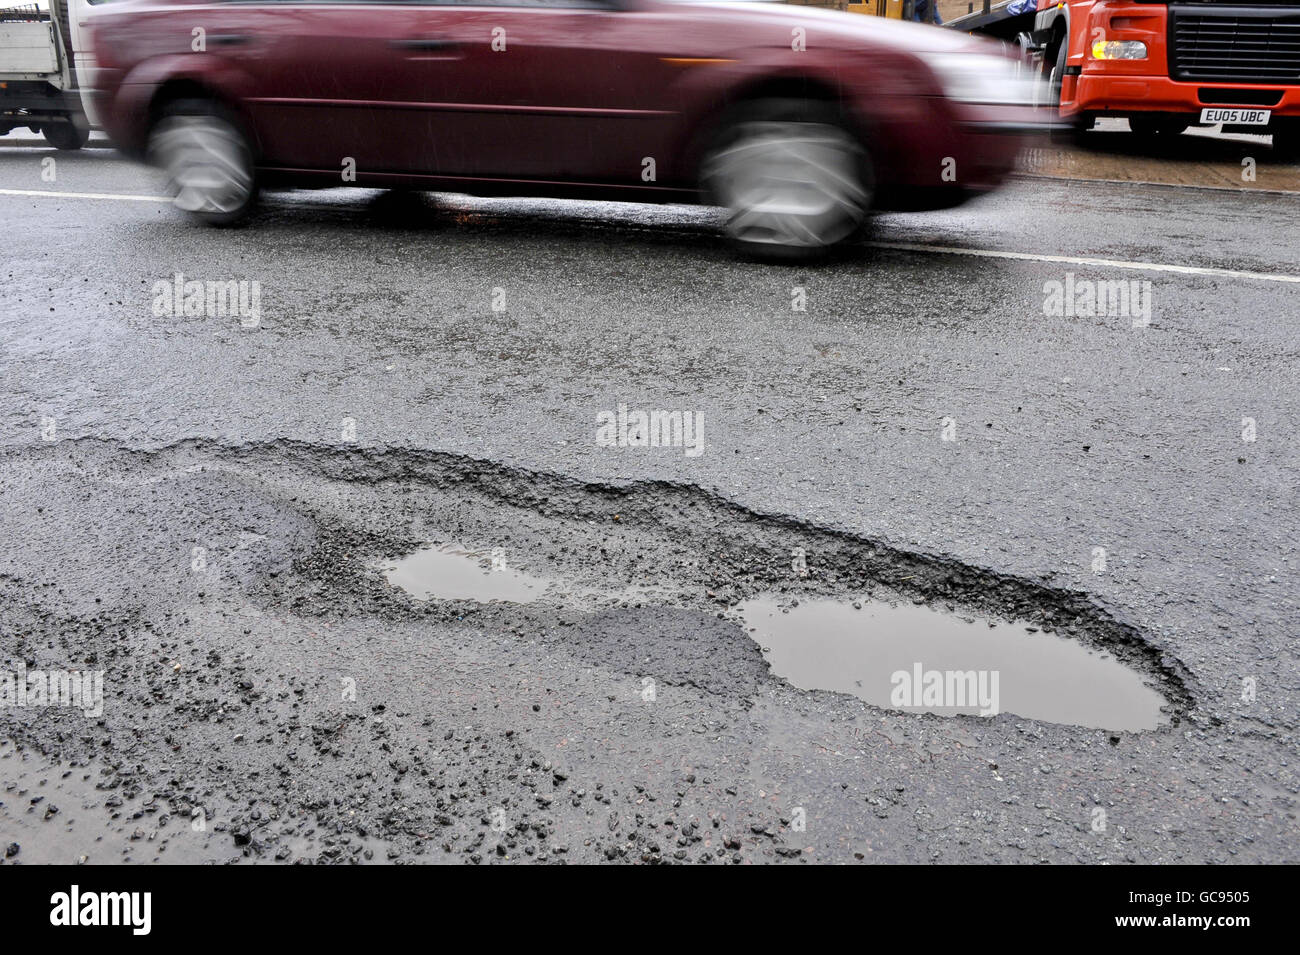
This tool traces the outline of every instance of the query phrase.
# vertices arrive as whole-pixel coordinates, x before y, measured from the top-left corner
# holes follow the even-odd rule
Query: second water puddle
[[[834,600],[810,600],[785,609],[772,599],[755,599],[741,605],[741,610],[773,671],[801,689],[819,689],[850,693],[878,707],[951,716],[961,714],[990,716],[1001,711],[1039,720],[1114,730],[1149,730],[1161,725],[1164,699],[1137,674],[1110,656],[1053,634],[1031,631],[1027,625],[993,621],[968,621],[950,613],[924,606],[867,602],[859,609]]]

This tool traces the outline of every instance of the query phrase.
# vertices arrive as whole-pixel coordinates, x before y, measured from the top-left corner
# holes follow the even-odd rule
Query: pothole
[[[294,518],[275,551],[276,534],[247,545],[262,572],[241,578],[254,600],[302,614],[369,614],[439,620],[475,615],[483,626],[548,640],[592,610],[680,608],[738,621],[745,604],[756,627],[755,600],[842,601],[849,595],[908,607],[916,604],[979,619],[980,647],[993,647],[1003,630],[987,621],[1023,621],[1007,625],[1032,646],[1004,648],[997,662],[953,662],[916,651],[900,664],[887,664],[884,692],[864,699],[889,707],[892,674],[920,663],[925,671],[999,670],[999,711],[1072,725],[1146,729],[1183,720],[1194,704],[1188,670],[1173,652],[1169,637],[1116,618],[1090,594],[1044,577],[1010,576],[944,555],[918,552],[842,529],[817,526],[788,515],[759,513],[698,487],[660,482],[594,483],[441,452],[359,449],[343,451],[290,441],[230,446],[195,439],[145,454],[88,439],[39,449],[32,457],[62,456],[72,447],[76,478],[152,480],[183,472],[189,481],[253,481],[272,511],[279,505]],[[1104,663],[1086,713],[1041,710],[1034,699],[1064,702],[1078,686],[1072,675]],[[1076,656],[1043,663],[1022,679],[1009,663],[1061,642]],[[808,678],[805,683],[861,696],[859,687]],[[653,644],[662,637],[652,623],[632,641]],[[798,686],[805,679],[773,659],[768,663]],[[508,560],[494,569],[493,547],[501,547]],[[408,555],[379,563],[368,555]],[[1060,693],[1058,674],[1072,674]]]
[[[514,603],[529,603],[541,596],[553,582],[508,567],[499,548],[484,551],[472,549],[458,543],[425,546],[404,557],[376,562],[375,568],[382,571],[390,584],[405,591],[417,599],[466,600],[479,602],[502,601]]]
[[[945,716],[994,716],[1002,712],[1043,721],[1117,731],[1146,731],[1167,723],[1164,697],[1112,654],[1047,631],[1044,627],[970,615],[919,604],[872,599],[850,602],[826,597],[807,599],[763,595],[739,602],[735,607],[774,673],[800,689],[848,693],[880,708]],[[541,599],[577,607],[596,595],[609,599],[628,596],[627,589],[595,590],[558,577],[533,575],[510,567],[503,547],[471,547],[458,542],[422,546],[404,557],[373,562],[390,584],[419,600],[525,604]],[[673,602],[645,594],[647,604],[666,606]]]
[[[1137,674],[1108,654],[1022,623],[966,618],[926,606],[869,601],[854,605],[836,600],[782,601],[765,597],[742,602],[740,611],[774,672],[800,689],[846,692],[878,707],[951,716],[964,715],[991,716],[1001,712],[1044,721],[1120,731],[1152,730],[1166,721],[1161,709],[1166,700]]]

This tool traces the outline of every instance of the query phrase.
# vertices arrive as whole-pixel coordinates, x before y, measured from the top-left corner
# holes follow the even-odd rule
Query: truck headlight
[[[935,74],[947,97],[958,102],[980,104],[1029,106],[1045,99],[1040,89],[1041,81],[1026,67],[1015,60],[995,54],[979,53],[943,53],[939,54],[920,54],[923,60]]]
[[[1142,60],[1147,58],[1147,47],[1145,43],[1139,41],[1099,40],[1092,44],[1091,51],[1092,57],[1097,60]]]

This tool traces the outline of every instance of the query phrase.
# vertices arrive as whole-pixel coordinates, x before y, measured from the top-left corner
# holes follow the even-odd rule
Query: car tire
[[[81,149],[89,141],[89,128],[84,118],[70,116],[66,122],[49,123],[42,125],[41,130],[42,135],[49,144],[57,149],[65,151],[73,151]]]
[[[175,206],[199,221],[216,226],[230,226],[243,220],[255,205],[258,188],[253,148],[243,125],[233,113],[218,103],[201,100],[183,100],[167,104],[150,130],[147,152],[150,163],[163,170]]]
[[[727,209],[726,231],[732,243],[743,255],[768,260],[804,261],[820,258],[860,233],[867,222],[876,191],[871,155],[862,139],[852,131],[835,105],[823,102],[792,99],[770,99],[741,104],[725,117],[702,159],[700,179],[708,200]]]

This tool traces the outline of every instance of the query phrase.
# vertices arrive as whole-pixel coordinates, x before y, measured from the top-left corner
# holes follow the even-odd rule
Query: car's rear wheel
[[[868,150],[846,125],[839,111],[830,104],[814,101],[771,99],[741,105],[721,126],[721,130],[705,154],[701,170],[701,180],[711,201],[729,210],[725,229],[735,246],[746,254],[764,258],[813,259],[855,235],[865,223],[874,197],[874,174]]]
[[[151,130],[148,147],[149,161],[163,170],[176,207],[209,224],[228,225],[238,222],[250,211],[256,200],[257,188],[253,151],[248,138],[236,117],[219,104],[199,100],[168,103]]]

